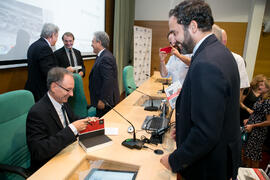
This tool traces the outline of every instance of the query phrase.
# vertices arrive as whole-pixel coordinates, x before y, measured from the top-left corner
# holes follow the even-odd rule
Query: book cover
[[[252,168],[239,168],[238,173],[237,180],[249,180],[247,179],[254,180],[269,180],[269,178],[266,174],[262,169]]]
[[[83,149],[87,152],[91,152],[105,147],[112,144],[113,143],[111,139],[107,136],[105,134],[104,124],[104,120],[102,119],[96,121],[90,122],[85,130],[80,132],[79,135],[79,143]]]
[[[178,96],[181,90],[182,86],[183,85],[179,82],[181,81],[176,81],[167,88],[165,89],[165,93],[168,101],[172,109],[176,108],[175,107],[175,104]]]

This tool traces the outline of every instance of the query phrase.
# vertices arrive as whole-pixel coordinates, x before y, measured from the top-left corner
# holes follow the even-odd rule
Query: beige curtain
[[[133,60],[133,29],[135,13],[135,0],[115,0],[114,26],[113,47],[113,53],[116,59],[118,68],[118,77],[120,93],[124,92],[123,91],[123,84],[122,77],[123,67],[129,64],[132,64]]]

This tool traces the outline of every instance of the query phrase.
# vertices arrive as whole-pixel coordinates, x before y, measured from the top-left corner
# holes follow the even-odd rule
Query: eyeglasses
[[[74,89],[69,89],[65,88],[59,84],[55,82],[57,85],[69,93],[70,92]]]

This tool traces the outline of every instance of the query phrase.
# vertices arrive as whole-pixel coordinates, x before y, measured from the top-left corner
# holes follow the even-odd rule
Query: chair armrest
[[[87,113],[89,117],[93,117],[96,116],[96,108],[93,106],[91,106],[87,111]]]
[[[14,173],[19,175],[25,178],[26,179],[31,175],[30,171],[29,173],[27,169],[21,167],[9,165],[4,164],[0,164],[0,172],[5,172]]]

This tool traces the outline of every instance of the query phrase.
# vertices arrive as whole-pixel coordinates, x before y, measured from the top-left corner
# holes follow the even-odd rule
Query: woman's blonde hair
[[[265,100],[270,99],[270,78],[268,78],[264,80],[265,86],[268,90],[265,94],[263,94],[262,98]]]
[[[250,86],[252,90],[257,90],[259,88],[259,84],[260,82],[264,82],[266,80],[266,76],[262,74],[259,74],[255,76],[252,80],[250,84]]]

